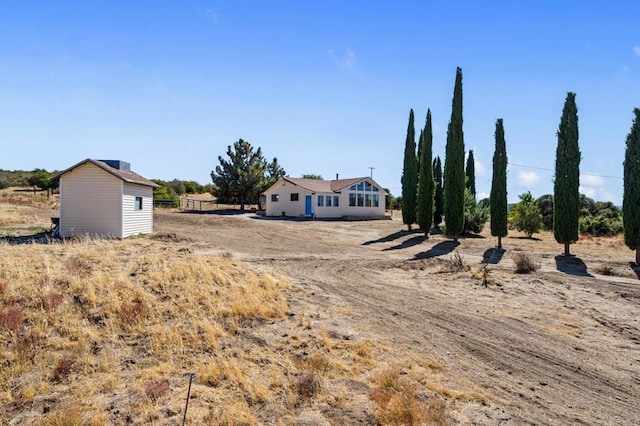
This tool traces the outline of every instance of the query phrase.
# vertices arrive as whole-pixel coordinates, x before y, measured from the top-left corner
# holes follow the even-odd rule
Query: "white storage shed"
[[[116,238],[125,238],[132,235],[149,233],[153,231],[153,189],[157,184],[131,171],[129,163],[117,160],[99,160],[87,159],[51,177],[60,180],[60,212],[58,234],[63,237],[82,235],[102,236]]]

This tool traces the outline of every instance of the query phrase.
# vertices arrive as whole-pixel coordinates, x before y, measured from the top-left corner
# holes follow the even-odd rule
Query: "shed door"
[[[312,196],[310,195],[306,195],[305,200],[305,214],[307,215],[311,215],[312,213]]]

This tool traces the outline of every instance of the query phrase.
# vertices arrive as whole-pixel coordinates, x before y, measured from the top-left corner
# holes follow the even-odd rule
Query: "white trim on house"
[[[366,177],[328,181],[285,177],[280,179],[264,192],[266,208],[265,216],[277,216],[298,217],[302,216],[320,218],[343,218],[347,217],[362,218],[380,218],[385,216],[386,191],[372,179]],[[308,204],[307,197],[311,198],[311,205]]]

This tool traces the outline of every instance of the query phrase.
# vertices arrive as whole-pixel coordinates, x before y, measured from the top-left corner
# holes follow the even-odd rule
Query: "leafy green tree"
[[[537,205],[534,200],[530,192],[519,195],[520,201],[511,210],[509,214],[509,223],[511,227],[525,233],[529,239],[533,234],[539,232],[542,227],[542,216]]]
[[[476,202],[475,197],[469,188],[465,188],[465,201],[464,218],[465,220],[463,233],[467,234],[472,233],[481,233],[485,224],[489,218],[489,208],[483,206]]]
[[[419,181],[417,207],[417,222],[423,232],[428,236],[433,221],[435,184],[434,179],[432,165],[432,146],[433,142],[432,129],[432,121],[430,109],[428,109],[424,131],[421,134],[421,144],[422,148],[420,158]]]
[[[640,108],[634,108],[635,117],[630,132],[627,136],[624,165],[623,219],[625,244],[632,250],[635,250],[636,264],[640,266]]]
[[[435,156],[437,157],[433,161],[433,167],[435,184],[434,207],[434,216],[433,223],[436,228],[439,228],[439,226],[442,222],[444,205],[443,192],[443,181],[442,166],[441,161],[439,156]]]
[[[476,197],[475,172],[475,162],[474,157],[473,150],[470,150],[467,160],[466,167],[466,187],[470,189],[474,197]]]
[[[321,175],[315,174],[304,174],[300,177],[304,179],[322,180],[323,180],[323,177]]]
[[[456,73],[451,119],[448,126],[444,172],[444,215],[447,234],[457,241],[457,237],[464,230],[464,195],[465,181],[464,158],[463,111],[462,86],[462,69],[458,67]]]
[[[543,229],[548,231],[553,230],[553,194],[546,194],[536,199],[536,203],[538,206],[543,217]]]
[[[227,154],[229,161],[221,156],[217,157],[220,163],[211,173],[211,177],[214,184],[213,194],[222,202],[238,203],[243,212],[247,203],[259,203],[260,194],[279,178],[285,175],[284,171],[279,165],[275,157],[271,163],[267,162],[263,156],[260,147],[255,151],[249,142],[240,139],[232,146],[228,146]]]
[[[570,256],[570,245],[578,240],[580,206],[579,187],[579,168],[581,156],[578,144],[578,116],[574,93],[569,92],[566,99],[561,120],[557,134],[558,140],[556,155],[556,160],[554,186],[554,202],[563,208],[554,209],[554,236],[557,242],[564,245],[564,256]]]
[[[410,113],[405,145],[403,169],[402,180],[402,207],[403,223],[407,225],[410,232],[413,225],[416,221],[417,185],[417,163],[415,138],[414,115],[413,108]]]
[[[28,185],[43,190],[47,190],[52,187],[52,183],[50,180],[52,174],[44,169],[35,168],[30,176],[27,180]]]
[[[506,172],[507,164],[506,144],[504,134],[503,119],[496,120],[495,141],[495,147],[493,159],[493,168],[492,183],[490,199],[491,235],[498,237],[498,248],[502,248],[501,240],[508,234],[507,197],[507,176]]]

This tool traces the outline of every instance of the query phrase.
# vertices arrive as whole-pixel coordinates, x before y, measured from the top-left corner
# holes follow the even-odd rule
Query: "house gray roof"
[[[127,183],[137,184],[156,188],[160,186],[157,184],[132,171],[117,169],[100,160],[86,159],[73,166],[51,177],[50,180],[54,180],[58,179],[63,175],[85,164],[90,163],[94,165]]]
[[[358,183],[363,180],[368,179],[372,181],[372,179],[365,177],[352,178],[327,181],[328,180],[309,179],[299,178],[283,177],[283,179],[295,185],[313,192],[338,192],[345,188]]]

